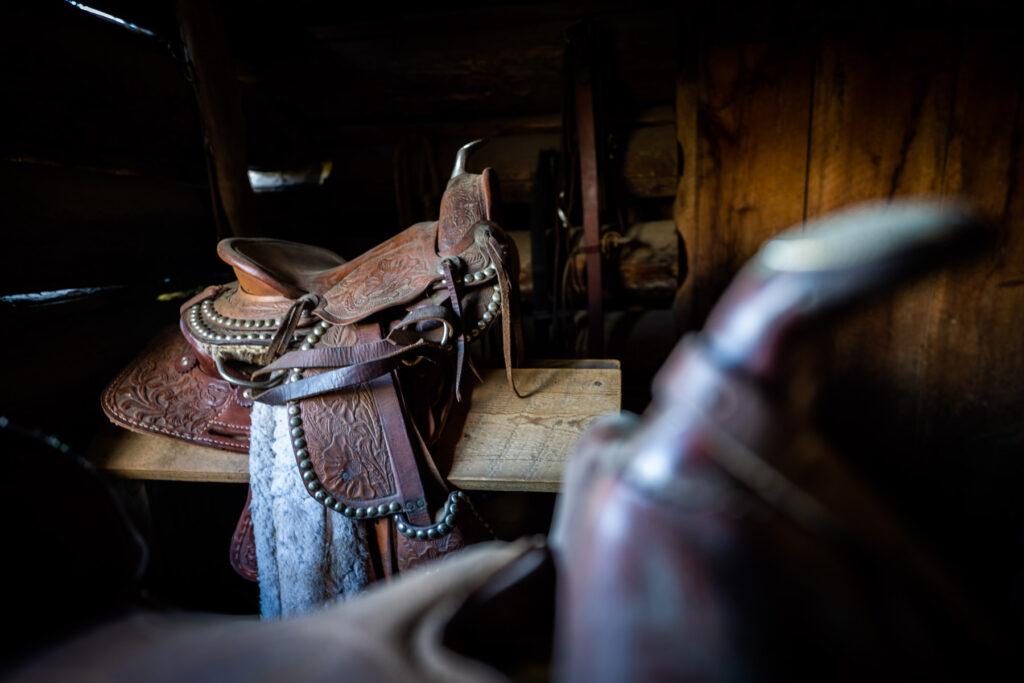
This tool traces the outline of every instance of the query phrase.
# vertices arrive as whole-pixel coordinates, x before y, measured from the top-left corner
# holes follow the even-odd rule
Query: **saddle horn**
[[[487,142],[487,138],[480,138],[465,144],[457,151],[451,177],[454,178],[466,172],[466,162],[469,152]]]
[[[828,320],[830,314],[857,302],[890,284],[901,282],[956,254],[966,255],[983,240],[982,222],[964,205],[924,200],[901,200],[860,205],[812,221],[784,233],[765,243],[748,265],[738,275],[710,315],[704,330],[705,341],[719,360],[760,376],[780,371],[785,356],[797,348],[788,342],[799,333]]]
[[[834,315],[932,266],[966,254],[984,240],[983,222],[964,207],[947,203],[903,200],[854,208],[795,228],[766,243],[734,280],[712,312],[703,330],[683,339],[654,379],[652,403],[642,417],[605,420],[582,437],[569,463],[552,533],[552,545],[559,565],[555,679],[571,681],[800,679],[812,671],[854,678],[895,668],[886,657],[895,652],[919,669],[924,662],[945,662],[943,652],[930,644],[992,631],[892,516],[860,487],[825,448],[815,448],[814,458],[793,459],[800,435],[809,434],[807,410],[786,390],[794,375],[791,360],[805,352],[808,333],[824,330]],[[894,606],[934,605],[935,630],[907,641],[883,598],[875,605],[861,598],[882,583],[907,587]],[[763,654],[776,647],[778,633],[800,647],[769,662]],[[813,660],[806,652],[827,654]]]

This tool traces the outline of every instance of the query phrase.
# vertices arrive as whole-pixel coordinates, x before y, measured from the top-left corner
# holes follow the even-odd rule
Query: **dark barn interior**
[[[111,426],[99,396],[162,330],[178,324],[189,343],[188,307],[212,284],[247,280],[216,248],[225,238],[271,238],[324,247],[349,262],[421,221],[445,225],[453,164],[466,142],[484,138],[464,167],[479,182],[501,249],[468,240],[492,260],[494,314],[439,386],[474,396],[454,403],[455,433],[437,440],[440,496],[463,491],[498,540],[551,536],[558,589],[508,581],[473,592],[445,632],[445,645],[490,665],[466,678],[763,680],[799,675],[958,678],[1019,662],[1013,645],[1024,635],[1024,426],[1024,180],[1022,176],[1024,37],[1010,4],[953,2],[845,4],[560,3],[352,6],[308,0],[293,3],[93,0],[22,3],[6,9],[3,48],[7,119],[0,170],[5,248],[0,251],[0,309],[7,376],[0,399],[0,437],[9,467],[3,499],[15,599],[0,671],[43,679],[78,661],[131,678],[132,667],[181,657],[138,645],[122,631],[95,631],[138,612],[268,616],[265,585],[238,576],[227,551],[247,494],[247,434],[236,443],[242,470],[210,475],[180,443]],[[577,450],[569,448],[597,415],[619,409],[645,416],[612,460],[698,448],[751,503],[720,513],[737,524],[665,526],[649,510],[629,519],[633,546],[599,542],[618,499],[573,507],[587,491],[608,492],[571,465],[608,435],[592,425]],[[227,645],[192,668],[168,668],[167,677],[284,676],[270,666],[287,618],[261,636],[254,617],[238,627],[261,656]],[[867,215],[840,240],[812,244],[818,220],[863,201],[898,207],[908,199],[926,199],[938,226],[929,238]],[[822,273],[840,262],[842,275],[813,281],[748,356],[736,350],[774,305],[757,298],[760,273]],[[695,411],[763,465],[736,465],[717,438],[667,440],[661,420]],[[402,529],[388,531],[382,503],[371,573],[402,594]],[[710,377],[667,362],[674,348],[703,349],[730,379],[715,399],[686,397]],[[436,445],[419,422],[414,364],[392,371],[413,451]],[[295,314],[292,354],[351,322],[321,315],[330,292]],[[503,368],[518,351],[520,371],[544,367],[574,390],[541,386],[523,405],[506,388]],[[457,273],[432,253],[432,305],[469,315]],[[794,226],[815,266],[776,267],[766,242]],[[723,475],[700,476],[666,495],[692,515]],[[474,479],[455,466],[468,450],[507,460]],[[622,565],[624,555],[647,563],[601,582],[585,572]],[[424,679],[456,677],[407,655],[408,673]],[[605,612],[572,612],[603,587]],[[511,634],[499,656],[477,631]],[[660,612],[678,578],[686,597]],[[370,668],[364,677],[382,680],[402,671]],[[586,626],[600,613],[619,629]],[[86,647],[56,650],[94,632]],[[444,507],[430,527],[446,532]],[[422,458],[411,470],[431,479]]]

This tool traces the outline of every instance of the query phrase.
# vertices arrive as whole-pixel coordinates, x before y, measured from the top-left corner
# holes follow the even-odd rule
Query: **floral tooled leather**
[[[336,500],[355,505],[362,501],[380,500],[396,494],[395,479],[380,416],[371,391],[365,383],[347,389],[306,399],[301,402],[303,423],[308,452],[318,477],[325,488]],[[353,326],[333,326],[324,333],[320,347],[341,347],[355,345],[358,340]],[[320,370],[307,370],[307,377],[319,374]]]
[[[248,440],[242,436],[232,437],[223,432],[244,432],[247,425],[235,425],[233,429],[219,428],[216,423],[236,397],[234,388],[225,382],[206,375],[196,363],[195,352],[175,328],[169,328],[160,334],[107,388],[102,397],[102,408],[112,421],[129,429],[166,435],[203,445],[239,452],[248,451]]]
[[[398,572],[405,572],[422,564],[442,557],[447,554],[461,549],[466,545],[461,531],[457,526],[451,532],[440,538],[428,540],[412,540],[399,533],[394,533],[396,548],[396,558]]]
[[[378,500],[394,494],[395,485],[386,443],[377,411],[370,391],[364,384],[348,390],[324,397],[314,397],[303,402],[303,418],[310,455],[322,484],[335,499],[355,504],[361,501]]]
[[[434,251],[435,223],[422,223],[413,226],[361,257],[347,264],[350,269],[342,281],[324,293],[325,303],[322,310],[323,317],[335,323],[346,324],[361,320],[377,312],[412,301],[426,290],[437,276],[438,259]]]

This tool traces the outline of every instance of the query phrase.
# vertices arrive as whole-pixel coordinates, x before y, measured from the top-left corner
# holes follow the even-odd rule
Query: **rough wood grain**
[[[471,409],[466,421],[449,476],[453,483],[464,488],[511,491],[557,491],[565,463],[572,446],[585,428],[596,416],[619,411],[621,392],[621,371],[616,367],[579,369],[530,369],[517,371],[516,379],[520,392],[530,395],[524,401],[511,396],[506,386],[492,378],[474,391]]]
[[[211,188],[215,203],[223,211],[228,223],[226,234],[243,236],[254,234],[255,215],[252,194],[247,174],[246,130],[240,89],[234,64],[229,51],[224,23],[217,9],[211,5],[193,0],[179,0],[177,4],[181,35],[188,61],[192,67],[195,93],[202,122],[205,145],[208,152]]]
[[[987,36],[965,51],[957,72],[956,95],[943,180],[943,194],[965,196],[992,220],[996,231],[992,253],[969,268],[943,274],[934,286],[933,313],[936,323],[928,328],[926,342],[929,378],[924,394],[930,402],[921,409],[940,412],[940,424],[951,418],[967,429],[973,443],[988,449],[1024,445],[1024,430],[1018,426],[1024,409],[1024,293],[1024,169],[1021,158],[1024,117],[1020,66],[1024,53],[1020,45]]]
[[[867,42],[831,41],[826,44],[817,70],[808,189],[808,217],[857,201],[911,195],[960,196],[995,220],[993,247],[966,266],[945,268],[920,282],[894,292],[834,330],[828,382],[823,389],[819,409],[827,431],[909,521],[996,602],[1004,599],[1007,576],[1021,566],[1005,540],[1018,532],[1024,514],[1018,501],[1024,433],[1020,417],[1024,409],[1024,288],[1024,207],[1021,203],[1021,48],[1017,40],[973,33],[950,40],[950,35],[888,35]]]
[[[954,73],[949,52],[941,41],[921,40],[907,41],[894,37],[889,41],[870,45],[836,40],[824,45],[816,73],[812,134],[808,168],[807,216],[814,217],[858,201],[894,198],[898,196],[935,196],[941,192],[954,89]],[[884,385],[909,398],[927,391],[927,376],[942,370],[931,362],[927,344],[928,331],[938,324],[934,283],[926,282],[902,289],[891,298],[852,320],[834,338],[836,370],[870,381],[884,380]]]
[[[694,304],[692,315],[701,320],[736,271],[768,237],[803,219],[807,161],[806,149],[809,130],[813,52],[807,45],[738,43],[709,47],[701,57],[695,169],[697,177],[696,228],[684,232],[691,270]]]
[[[516,369],[517,386],[528,398],[516,399],[506,387],[502,370],[484,372],[484,382],[474,390],[470,408],[454,456],[448,478],[456,486],[467,489],[514,491],[558,491],[563,466],[576,439],[594,417],[620,410],[621,374],[616,361],[575,361],[572,367]],[[115,475],[137,479],[242,483],[248,481],[248,456],[189,444],[170,438],[111,428],[103,433],[91,449],[95,465]]]
[[[699,54],[698,46],[686,41],[686,36],[680,35],[676,41],[689,47],[680,50],[675,98],[676,143],[679,154],[679,174],[673,211],[673,219],[680,238],[679,248],[683,250],[678,261],[681,267],[680,284],[673,305],[674,317],[678,323],[692,325],[695,317],[692,312],[694,301],[694,253],[699,229],[697,217],[699,196],[697,174],[698,140],[699,84],[698,74]]]

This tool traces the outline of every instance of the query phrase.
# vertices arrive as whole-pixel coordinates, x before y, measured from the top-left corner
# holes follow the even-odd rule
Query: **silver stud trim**
[[[461,506],[470,503],[461,491],[451,492],[435,523],[421,527],[413,525],[406,516],[407,511],[426,509],[426,500],[419,499],[402,503],[398,501],[362,507],[349,506],[337,500],[325,489],[309,457],[303,424],[301,403],[292,401],[287,404],[291,437],[298,471],[311,497],[326,508],[353,519],[370,519],[378,517],[394,516],[398,532],[409,538],[420,540],[441,538],[452,531]],[[232,337],[242,338],[242,335],[224,335],[214,331],[205,320],[229,327],[264,329],[280,327],[281,319],[237,320],[218,315],[208,300],[202,305],[192,307],[187,314],[187,322],[200,338]],[[468,331],[467,336],[475,339],[500,313],[501,294],[499,285],[494,286],[485,310],[475,328]],[[292,340],[303,350],[312,350],[332,326],[325,321],[320,321],[301,337],[297,336]],[[466,284],[481,282],[497,274],[495,267],[489,264],[483,269],[464,275],[463,280]],[[288,382],[300,381],[304,374],[302,368],[291,368]],[[243,338],[251,340],[270,340],[274,334],[246,334]],[[443,267],[437,270],[443,274]]]

